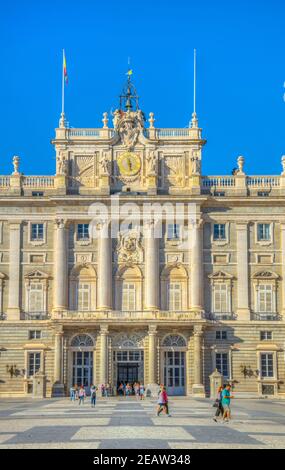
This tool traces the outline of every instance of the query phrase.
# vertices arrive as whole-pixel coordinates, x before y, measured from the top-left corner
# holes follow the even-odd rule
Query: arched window
[[[116,308],[117,310],[128,311],[134,311],[142,309],[142,274],[140,268],[137,266],[129,266],[131,267],[121,266],[116,276],[116,288],[115,292],[116,296],[115,300]]]
[[[188,306],[188,277],[186,269],[180,265],[173,265],[165,268],[162,273],[161,278],[161,289],[162,309],[173,311],[180,311],[187,310]]]
[[[165,337],[162,343],[162,346],[165,347],[186,347],[186,342],[184,338],[180,335],[169,335]]]
[[[71,346],[74,347],[92,347],[94,346],[94,342],[90,335],[85,334],[81,334],[83,335],[78,335],[73,338],[71,342]]]

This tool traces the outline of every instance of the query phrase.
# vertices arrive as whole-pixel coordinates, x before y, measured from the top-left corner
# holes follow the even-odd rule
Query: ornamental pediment
[[[253,274],[252,278],[255,279],[275,279],[273,280],[279,279],[279,277],[276,273],[266,270],[262,271],[259,271]]]
[[[25,277],[25,278],[32,279],[48,279],[49,277],[49,275],[39,270],[36,269],[32,271],[31,272],[26,274]]]
[[[208,277],[213,280],[234,279],[233,278],[234,276],[224,271],[220,271],[222,270],[218,271],[209,275]]]

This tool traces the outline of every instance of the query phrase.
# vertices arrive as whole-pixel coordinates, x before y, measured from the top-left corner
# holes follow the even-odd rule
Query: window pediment
[[[217,280],[231,280],[235,277],[234,276],[226,272],[222,271],[218,271],[213,273],[208,276],[212,281]]]
[[[25,275],[25,279],[30,279],[45,280],[49,278],[49,275],[39,270],[36,269]]]
[[[262,280],[275,280],[279,279],[279,277],[276,273],[269,271],[265,270],[263,271],[259,271],[253,274],[252,278],[257,280],[261,279]]]

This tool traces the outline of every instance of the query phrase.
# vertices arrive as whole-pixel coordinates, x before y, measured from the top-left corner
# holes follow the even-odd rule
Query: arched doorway
[[[143,347],[144,333],[139,333],[127,334],[123,333],[118,335],[114,338],[112,343],[113,351],[113,362],[114,366],[113,383],[117,390],[120,383],[128,383],[133,384],[136,382],[144,383],[144,352]]]
[[[163,380],[166,387],[169,395],[185,395],[186,357],[186,341],[184,337],[180,335],[168,335],[163,339],[162,343],[163,365]]]
[[[81,334],[83,335],[78,335],[72,338],[70,348],[72,356],[72,385],[84,386],[87,393],[90,391],[90,386],[93,382],[93,369],[94,341],[91,336],[85,334]]]

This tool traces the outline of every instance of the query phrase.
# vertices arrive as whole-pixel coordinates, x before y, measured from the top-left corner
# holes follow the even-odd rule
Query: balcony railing
[[[252,320],[263,321],[279,321],[283,318],[277,313],[272,312],[267,313],[261,312],[254,312],[251,314],[251,318]]]
[[[58,312],[54,312],[51,317],[55,319],[82,320],[96,319],[133,320],[131,319],[138,320],[193,320],[200,319],[204,318],[200,312],[178,311],[114,311],[116,310],[108,311],[77,311],[67,310],[69,311]]]
[[[53,188],[54,186],[54,176],[24,176],[22,182],[23,187],[28,188],[37,188],[41,189],[46,188]]]
[[[209,320],[218,321],[235,320],[237,319],[237,315],[233,313],[209,313],[207,316],[207,317]]]
[[[27,320],[46,320],[50,318],[50,316],[49,314],[44,312],[36,313],[29,313],[25,312],[24,315],[24,319]]]
[[[232,176],[204,176],[206,177],[202,177],[202,188],[206,189],[214,187],[215,188],[223,188],[234,187],[235,185],[235,178]]]

